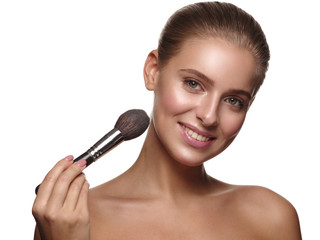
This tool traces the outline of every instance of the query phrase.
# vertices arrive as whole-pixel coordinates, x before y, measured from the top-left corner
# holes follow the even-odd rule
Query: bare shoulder
[[[235,203],[239,209],[241,215],[250,225],[255,226],[255,229],[263,236],[268,236],[268,239],[279,239],[283,240],[288,239],[292,240],[301,239],[301,234],[298,216],[295,208],[288,200],[271,190],[260,186],[235,186],[233,195],[235,199]]]

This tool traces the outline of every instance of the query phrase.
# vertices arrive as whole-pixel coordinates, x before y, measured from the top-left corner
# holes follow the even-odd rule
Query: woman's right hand
[[[77,162],[73,163],[73,156],[67,156],[67,157],[59,161],[49,172],[44,179],[39,188],[32,210],[34,216],[37,224],[35,236],[35,239],[48,240],[89,240],[89,222],[88,195],[89,185],[82,172],[86,166],[85,160],[81,160]]]

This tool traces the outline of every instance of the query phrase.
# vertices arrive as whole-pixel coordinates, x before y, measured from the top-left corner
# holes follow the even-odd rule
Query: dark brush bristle
[[[137,137],[141,135],[148,128],[150,120],[148,116],[145,112],[144,110],[137,109],[133,109],[125,112],[119,117],[115,125],[115,128],[119,130],[123,136],[125,140],[129,140]]]

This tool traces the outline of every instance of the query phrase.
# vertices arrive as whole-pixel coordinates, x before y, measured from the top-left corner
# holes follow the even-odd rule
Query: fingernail
[[[83,167],[86,166],[86,161],[87,160],[83,159],[76,162],[76,163],[79,167]]]
[[[69,156],[65,157],[65,160],[68,161],[72,161],[73,160],[73,156],[71,155],[67,155]]]

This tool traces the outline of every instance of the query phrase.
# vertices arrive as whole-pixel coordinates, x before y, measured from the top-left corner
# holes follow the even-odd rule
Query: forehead
[[[253,81],[256,65],[254,57],[249,51],[224,40],[217,38],[209,38],[207,39],[189,39],[184,42],[179,52],[169,60],[167,67],[173,69],[194,69],[202,73],[215,82],[220,83],[233,88],[240,88],[252,92],[256,82]]]

